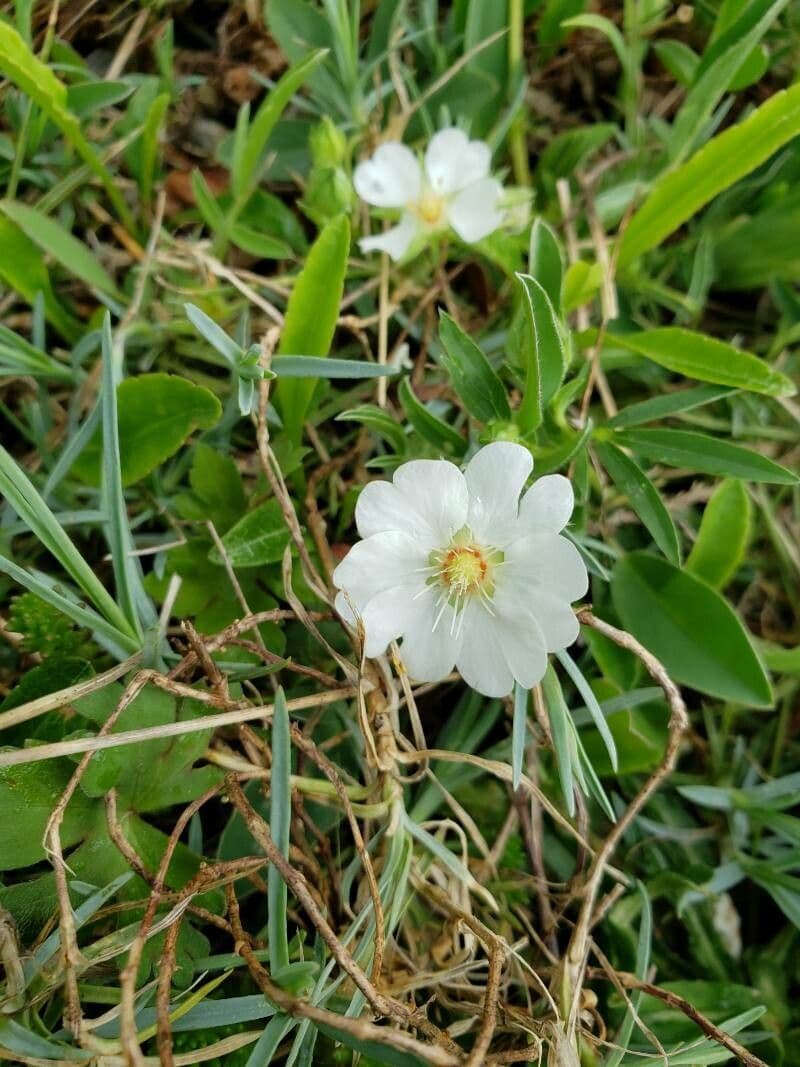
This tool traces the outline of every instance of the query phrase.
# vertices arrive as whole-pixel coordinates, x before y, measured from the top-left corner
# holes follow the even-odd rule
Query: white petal
[[[563,536],[542,532],[528,535],[514,542],[505,549],[505,562],[502,569],[502,584],[524,583],[536,590],[540,589],[571,602],[584,596],[588,589],[588,574],[582,558],[576,547]]]
[[[355,509],[355,518],[358,531],[362,538],[369,538],[376,534],[389,531],[401,531],[423,542],[427,551],[435,547],[436,535],[430,526],[410,500],[391,482],[378,480],[367,484],[360,492]]]
[[[371,599],[361,613],[366,634],[365,653],[369,658],[380,655],[385,651],[390,641],[397,639],[416,625],[420,612],[414,597],[419,590],[403,586],[386,590]]]
[[[445,460],[413,460],[398,467],[393,476],[393,484],[423,518],[435,533],[441,544],[447,543],[454,533],[466,523],[468,510],[468,491],[464,476],[454,464]]]
[[[488,176],[491,158],[491,150],[485,142],[469,140],[466,134],[460,129],[452,127],[441,130],[432,137],[425,154],[425,168],[430,184],[435,192],[446,195],[456,192],[473,183]]]
[[[468,243],[477,242],[490,234],[500,227],[503,221],[503,215],[497,205],[502,192],[502,187],[499,182],[491,178],[485,178],[462,189],[448,205],[448,216],[450,224],[461,239]]]
[[[463,643],[457,660],[457,667],[467,684],[487,697],[501,697],[511,693],[514,679],[503,650],[499,633],[495,621],[481,605],[473,602],[465,609],[467,616],[464,625]]]
[[[418,682],[436,682],[447,676],[453,669],[461,644],[461,634],[456,627],[451,626],[452,613],[446,611],[436,624],[438,605],[435,590],[431,588],[430,592],[417,600],[418,614],[406,631],[401,647],[402,658],[410,677]]]
[[[335,586],[347,593],[355,608],[362,612],[370,600],[379,593],[398,586],[422,586],[425,580],[421,570],[427,566],[427,555],[424,546],[406,533],[392,531],[378,533],[354,545],[345,558],[336,568],[332,577]]]
[[[385,251],[395,262],[405,255],[419,232],[419,228],[415,219],[409,214],[404,214],[398,224],[384,232],[359,239],[359,248],[364,254],[374,251]]]
[[[519,514],[523,524],[529,529],[541,530],[557,533],[565,527],[571,517],[574,506],[574,495],[572,485],[567,478],[559,474],[554,474],[539,478],[527,492],[521,501]]]
[[[499,529],[516,519],[520,493],[533,467],[533,460],[529,449],[511,442],[496,441],[480,449],[469,463],[464,474],[470,497],[468,523],[476,537],[490,544],[496,544],[505,537]]]
[[[553,593],[544,588],[535,588],[530,583],[509,581],[505,574],[498,584],[492,605],[502,620],[516,620],[515,629],[521,632],[527,627],[538,634],[537,641],[548,652],[555,652],[571,646],[579,635],[580,627],[576,616],[567,598]],[[516,672],[515,677],[522,680]]]
[[[494,621],[494,628],[508,666],[516,681],[526,688],[530,689],[541,681],[547,667],[547,658],[544,635],[533,617],[529,613],[508,617],[498,613]]]
[[[387,142],[377,148],[371,158],[358,164],[354,173],[354,186],[360,198],[373,206],[382,207],[402,207],[419,198],[421,183],[421,167],[415,155],[408,147],[396,142]]]

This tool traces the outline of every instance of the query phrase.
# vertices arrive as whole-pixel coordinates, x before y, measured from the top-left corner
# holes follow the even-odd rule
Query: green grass
[[[579,0],[268,0],[264,6],[138,5],[73,12],[20,2],[0,14],[0,434],[0,1057],[15,1062],[130,1063],[138,1045],[148,1062],[312,1065],[537,1062],[603,1067],[735,1063],[800,1066],[800,745],[796,707],[800,690],[799,276],[800,16],[796,3],[762,0],[590,5]],[[555,657],[537,691],[488,700],[455,679],[414,689],[392,661],[361,665],[358,647],[331,609],[330,572],[354,540],[358,490],[410,459],[446,457],[459,463],[494,439],[519,441],[533,453],[535,474],[568,474],[577,500],[569,532],[592,574],[579,643]],[[400,264],[357,247],[389,217],[358,202],[351,175],[381,140],[399,139],[420,152],[436,130],[456,123],[487,143],[505,188],[506,224],[475,244],[438,236]]]

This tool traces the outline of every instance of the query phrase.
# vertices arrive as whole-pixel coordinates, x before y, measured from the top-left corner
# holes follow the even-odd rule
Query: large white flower
[[[448,460],[416,460],[397,467],[392,480],[367,483],[356,504],[356,524],[362,537],[336,569],[332,578],[340,591],[335,602],[339,614],[352,626],[360,616],[365,632],[366,656],[382,655],[391,641],[402,638],[401,653],[409,675],[418,682],[439,681],[456,667],[469,685],[487,696],[503,696],[511,692],[515,680],[528,689],[540,681],[546,669],[547,653],[565,648],[575,640],[580,628],[570,604],[587,593],[587,570],[576,547],[560,533],[571,516],[574,500],[570,482],[560,474],[542,477],[519,499],[534,464],[529,451],[516,443],[494,442],[480,449],[463,472]]]
[[[398,225],[384,233],[360,239],[361,251],[384,250],[395,260],[402,258],[418,237],[452,228],[463,241],[473,243],[489,235],[501,225],[503,217],[498,205],[503,191],[501,183],[490,176],[491,150],[485,142],[470,140],[462,130],[451,126],[436,133],[428,144],[423,167],[412,150],[397,141],[381,144],[370,159],[359,164],[354,173],[354,187],[362,200],[375,207],[404,209]]]

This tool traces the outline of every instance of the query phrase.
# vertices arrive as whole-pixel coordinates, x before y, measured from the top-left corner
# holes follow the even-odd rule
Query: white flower
[[[518,500],[534,465],[529,450],[515,443],[495,442],[480,449],[462,473],[455,464],[442,460],[414,460],[398,467],[392,480],[367,483],[356,504],[356,523],[362,538],[334,571],[337,612],[352,626],[360,616],[365,632],[365,654],[372,657],[382,654],[392,640],[402,638],[401,653],[409,675],[418,682],[440,681],[456,666],[467,683],[486,696],[503,696],[511,692],[515,680],[528,689],[538,683],[546,670],[547,653],[563,649],[575,640],[580,628],[570,603],[587,593],[587,570],[575,545],[559,534],[571,516],[574,501],[570,482],[560,474],[542,477]]]
[[[451,126],[436,133],[428,144],[423,167],[412,150],[397,141],[381,144],[370,159],[359,164],[354,173],[354,187],[362,200],[375,207],[404,209],[398,225],[384,233],[362,239],[359,243],[362,251],[384,250],[395,260],[401,259],[418,237],[452,228],[463,241],[473,243],[489,235],[501,225],[503,216],[497,205],[503,192],[501,183],[490,176],[491,150],[485,142],[470,140],[462,130]]]

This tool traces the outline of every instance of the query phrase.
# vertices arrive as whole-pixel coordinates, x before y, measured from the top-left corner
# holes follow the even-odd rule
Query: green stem
[[[509,20],[508,53],[509,71],[508,82],[509,88],[516,87],[519,81],[524,75],[524,0],[509,0]],[[527,115],[523,105],[516,115],[509,131],[509,148],[515,181],[520,186],[531,187],[531,175],[529,166],[527,140]]]

